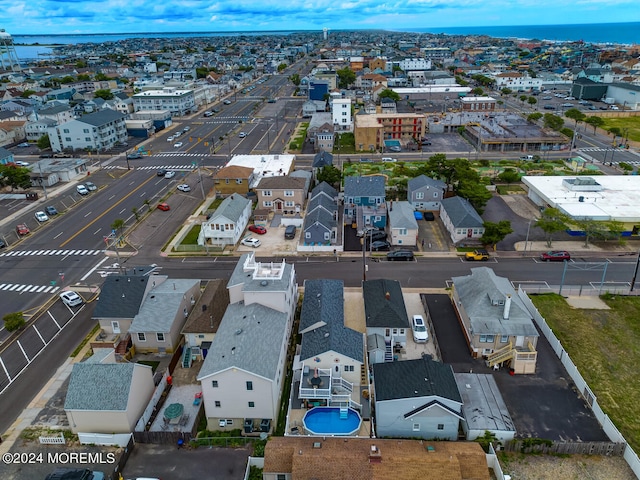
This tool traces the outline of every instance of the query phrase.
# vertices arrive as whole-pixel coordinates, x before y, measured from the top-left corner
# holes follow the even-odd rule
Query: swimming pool
[[[306,432],[313,435],[355,435],[359,431],[362,420],[358,412],[350,408],[347,410],[347,418],[340,418],[340,407],[314,407],[305,414],[303,421]]]

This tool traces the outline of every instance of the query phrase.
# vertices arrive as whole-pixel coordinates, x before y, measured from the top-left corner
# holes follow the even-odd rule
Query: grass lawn
[[[636,452],[640,450],[640,383],[637,372],[637,367],[640,363],[640,298],[606,295],[601,297],[611,309],[607,310],[587,310],[571,308],[562,297],[554,294],[531,296],[532,301],[557,336],[584,378],[594,392],[601,407],[609,416]]]
[[[201,225],[194,225],[184,238],[182,242],[182,244],[187,245],[197,245],[197,242],[199,234],[201,229]]]
[[[603,128],[607,130],[612,127],[618,127],[622,132],[626,127],[628,130],[628,138],[633,141],[640,141],[640,116],[633,116],[629,117],[613,117],[609,118],[603,117],[605,121]],[[588,125],[586,129],[590,129]],[[613,141],[613,137],[611,134],[611,138]],[[617,140],[621,140],[619,136]]]
[[[152,368],[152,372],[155,373],[156,370],[160,363],[159,361],[150,361],[143,360],[136,362],[143,365],[149,366]]]

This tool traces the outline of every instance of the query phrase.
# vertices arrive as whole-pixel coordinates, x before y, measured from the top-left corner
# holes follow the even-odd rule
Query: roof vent
[[[324,338],[328,338],[330,336],[329,332],[327,332],[324,334]]]
[[[242,334],[243,330],[244,329],[239,328],[241,329],[237,329],[235,332],[235,335],[239,335]]]
[[[269,283],[265,280],[262,280],[260,283],[261,286],[267,286],[268,284]]]
[[[386,300],[390,300],[390,292],[387,291],[385,294],[385,296]]]
[[[320,442],[314,442],[313,444],[313,448],[316,449],[320,449],[322,447],[322,443]]]

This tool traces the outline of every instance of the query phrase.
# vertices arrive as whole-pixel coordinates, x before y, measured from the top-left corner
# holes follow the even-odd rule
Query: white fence
[[[161,380],[157,386],[152,397],[139,420],[138,421],[135,428],[135,431],[145,431],[146,424],[150,419],[153,413],[154,409],[166,387],[167,383],[167,377],[169,374],[168,368],[163,375]]]
[[[264,467],[264,458],[262,457],[253,457],[249,456],[248,459],[245,471],[244,480],[248,480],[251,466],[255,466],[255,467],[263,469]]]
[[[590,406],[594,415],[601,425],[605,433],[612,442],[626,443],[626,440],[597,403],[597,399],[563,347],[561,343],[536,308],[520,285],[518,291],[518,295],[524,304],[570,376],[576,387]],[[627,443],[623,456],[638,479],[640,477],[640,460],[634,450]]]
[[[42,444],[65,444],[65,438],[63,433],[62,432],[58,435],[54,436],[40,436],[39,439],[39,443]]]
[[[127,447],[132,435],[131,433],[121,434],[111,434],[89,433],[78,433],[78,437],[81,444],[85,445],[88,444],[108,446]]]

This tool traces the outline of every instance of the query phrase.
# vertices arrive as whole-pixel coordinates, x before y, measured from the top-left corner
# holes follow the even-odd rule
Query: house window
[[[226,425],[228,426],[233,425],[233,419],[226,419]]]
[[[70,133],[69,129],[63,129],[63,132],[66,133]]]
[[[225,184],[229,184],[230,183],[230,179],[226,178],[225,180]]]
[[[284,203],[285,207],[289,208],[293,208],[295,206],[295,202],[293,201],[285,201]]]
[[[347,372],[353,372],[354,370],[354,366],[352,365],[345,365],[344,367],[344,371]]]
[[[509,340],[509,336],[507,335],[502,335],[500,341],[502,343],[507,343]]]
[[[215,401],[215,406],[216,408],[220,408],[221,406],[221,402],[219,401]]]
[[[216,380],[212,380],[212,388],[218,388],[218,381]]]
[[[420,199],[424,199],[424,192],[416,192],[415,197],[415,199],[422,200]]]
[[[412,429],[415,433],[416,432],[420,431],[420,424],[418,423],[414,423]]]
[[[433,194],[433,198],[438,198],[439,194],[438,192],[434,192]]]
[[[305,238],[307,239],[311,239],[311,232],[305,232]]]
[[[287,197],[293,197],[294,195],[294,191],[289,190],[285,190],[284,192],[284,196]]]
[[[247,390],[253,390],[253,386],[252,381],[248,381],[247,380],[246,385]]]
[[[138,341],[142,342],[146,342],[146,336],[144,332],[138,332]]]
[[[330,240],[330,232],[324,232],[324,240]]]
[[[286,475],[284,474],[277,474],[277,476],[276,480],[286,480]]]
[[[405,335],[405,329],[403,328],[401,329],[400,330],[400,335],[403,336]]]
[[[239,186],[240,185],[243,183],[243,180],[239,178],[237,180],[236,178],[236,182]]]
[[[263,201],[263,206],[265,207],[269,207],[269,208],[273,206],[273,202],[269,201]]]
[[[250,408],[254,408],[255,406],[255,402],[251,401],[248,402],[248,407]]]
[[[444,430],[444,424],[438,424],[437,429],[440,430]]]
[[[163,332],[158,332],[156,333],[157,341],[160,342],[164,342],[165,340],[165,336]]]
[[[264,190],[262,193],[263,196],[268,197],[272,196],[272,192],[268,190]]]
[[[494,343],[495,341],[495,335],[480,335],[480,342],[483,343]]]
[[[398,230],[398,235],[405,236],[407,235],[407,229],[405,228],[401,228],[399,229]]]

